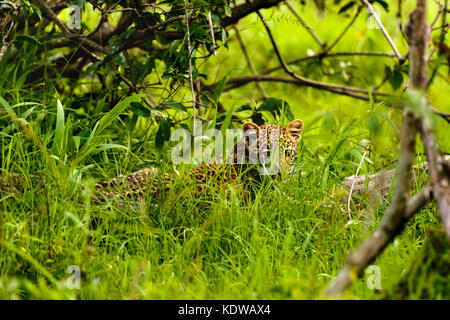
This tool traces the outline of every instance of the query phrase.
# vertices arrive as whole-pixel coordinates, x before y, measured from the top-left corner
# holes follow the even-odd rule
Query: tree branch
[[[429,185],[408,201],[402,215],[399,216],[387,211],[382,222],[373,235],[362,244],[355,253],[351,254],[347,259],[347,263],[338,275],[328,287],[324,294],[327,297],[335,298],[340,296],[345,289],[353,282],[355,278],[361,274],[365,267],[371,263],[383,250],[397,234],[401,232],[404,225],[412,218],[415,213],[419,211],[433,198],[432,189]]]
[[[242,51],[247,62],[247,64],[253,76],[257,76],[257,74],[256,70],[248,53],[244,43],[240,35],[240,33],[237,27],[235,25],[234,28],[236,35],[238,41]],[[263,98],[265,99],[268,97],[261,84],[260,81],[256,81],[256,85],[260,92]]]
[[[410,52],[411,74],[411,85],[415,90],[414,94],[417,101],[419,112],[423,115],[420,124],[420,129],[423,143],[427,154],[430,170],[433,191],[437,202],[442,220],[444,224],[447,235],[450,239],[450,166],[441,153],[434,131],[432,121],[427,113],[428,105],[427,98],[423,92],[427,87],[428,82],[427,61],[427,51],[428,45],[431,39],[431,28],[426,19],[426,0],[418,0],[418,4],[416,9],[411,15],[410,23],[406,29],[406,34],[411,47]]]
[[[286,62],[288,65],[295,64],[300,62],[318,59],[330,58],[342,56],[370,56],[379,57],[396,58],[395,54],[390,53],[378,52],[360,52],[354,51],[356,52],[340,52],[328,53],[330,52],[322,53],[318,53],[313,55],[302,57]],[[266,70],[261,74],[269,74],[275,71],[279,70],[283,68],[282,66],[277,66]]]
[[[325,43],[327,42],[322,42],[319,38],[315,33],[313,29],[306,23],[298,13],[289,3],[290,2],[284,2],[285,6],[290,10],[300,23],[307,31],[311,36],[319,45],[322,49],[325,49],[327,44]]]
[[[405,107],[402,126],[401,139],[401,148],[397,170],[397,178],[392,201],[385,213],[382,221],[374,234],[359,247],[355,254],[349,255],[347,263],[325,292],[327,296],[339,296],[362,272],[367,265],[376,258],[396,235],[400,233],[408,219],[430,199],[431,190],[438,203],[448,236],[450,236],[450,167],[448,163],[444,163],[444,159],[440,153],[430,122],[426,114],[426,97],[422,92],[427,86],[427,49],[430,38],[431,29],[426,20],[426,0],[417,0],[417,7],[410,16],[409,24],[406,28],[406,35],[408,39],[410,58],[410,75],[411,89],[408,96],[409,99]],[[411,169],[415,154],[415,139],[418,128],[421,128],[422,137],[429,160],[429,166],[431,173],[432,185],[408,202],[407,200],[411,178]]]
[[[349,96],[355,98],[367,101],[369,100],[369,91],[360,88],[352,87],[329,83],[321,82],[302,77],[299,79],[288,77],[262,75],[248,76],[242,76],[229,79],[225,92],[242,86],[255,81],[260,82],[277,82],[294,84],[300,86],[306,86],[331,92]],[[207,86],[203,86],[203,88],[212,92],[217,84]],[[378,96],[392,97],[391,95],[383,93],[374,92],[373,95]]]
[[[233,9],[231,17],[224,18],[222,23],[223,27],[228,27],[226,26],[232,25],[236,23],[241,19],[248,15],[261,9],[268,8],[272,7],[286,0],[253,0],[255,1],[245,3],[237,6]]]
[[[196,130],[196,123],[195,119],[196,115],[196,98],[194,88],[193,78],[192,67],[192,54],[189,25],[189,16],[188,14],[186,0],[182,0],[184,1],[185,19],[186,31],[187,43],[188,57],[189,79],[192,100],[193,118],[193,133],[195,136]]]
[[[369,10],[375,21],[383,33],[389,43],[395,54],[401,63],[405,60],[404,59],[396,47],[389,34],[381,22],[381,21],[375,12],[371,4],[366,0],[361,0],[367,7]]]

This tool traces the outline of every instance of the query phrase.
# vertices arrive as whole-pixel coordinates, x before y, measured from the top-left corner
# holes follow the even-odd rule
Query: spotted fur
[[[296,157],[298,141],[299,143],[304,123],[300,120],[294,120],[284,128],[273,124],[267,124],[259,126],[253,123],[244,123],[243,128],[243,139],[231,150],[220,156],[213,163],[201,164],[186,172],[186,180],[196,183],[198,196],[208,191],[207,187],[213,185],[225,186],[240,179],[244,179],[244,184],[250,180],[260,181],[261,171],[266,164],[260,159],[254,159],[255,155],[265,155],[261,158],[266,160],[275,154],[279,154],[276,158],[276,165],[282,170],[290,171]],[[121,175],[108,181],[98,183],[95,187],[96,191],[94,198],[101,201],[134,196],[139,197],[146,193],[153,196],[169,188],[173,184],[174,178],[167,173],[160,177],[156,168],[147,168],[125,175]],[[4,173],[0,172],[0,190],[8,194],[21,193],[25,188],[25,180],[18,173]],[[39,176],[31,175],[27,184],[31,186],[36,185],[41,180]]]
[[[207,192],[207,187],[211,185],[211,181],[217,182],[216,184],[226,185],[239,179],[260,181],[263,163],[253,156],[263,154],[263,159],[268,160],[274,155],[274,150],[278,154],[275,164],[281,170],[291,171],[296,156],[298,141],[299,143],[304,123],[300,120],[294,120],[284,128],[273,124],[267,124],[259,126],[253,123],[247,123],[243,125],[243,132],[244,136],[241,144],[237,144],[231,151],[219,157],[213,163],[201,164],[186,172],[188,181],[196,182],[198,196]],[[96,187],[96,198],[100,200],[126,197],[131,196],[140,196],[147,192],[153,196],[171,186],[174,178],[166,174],[161,178],[155,168],[148,168],[131,173],[126,176],[122,175],[109,181],[98,183]]]

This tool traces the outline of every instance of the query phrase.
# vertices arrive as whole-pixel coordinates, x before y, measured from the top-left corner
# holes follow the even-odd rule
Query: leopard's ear
[[[289,123],[286,128],[286,132],[287,136],[293,139],[297,144],[300,139],[301,137],[301,133],[303,130],[304,125],[302,120],[298,119],[296,119]]]
[[[257,134],[258,132],[259,134],[260,129],[261,128],[257,125],[251,122],[247,122],[249,123],[245,123],[242,128],[244,134],[247,130],[255,130]]]
[[[243,125],[242,130],[244,137],[245,145],[247,150],[250,150],[259,144],[260,131],[260,127],[252,122],[248,122]]]

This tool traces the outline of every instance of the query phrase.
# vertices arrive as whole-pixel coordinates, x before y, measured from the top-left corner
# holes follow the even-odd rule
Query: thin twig
[[[319,53],[291,60],[286,62],[288,65],[295,64],[300,62],[318,59],[330,58],[342,56],[370,56],[379,57],[396,58],[395,54],[391,53],[377,52],[365,52],[361,51],[361,52],[356,51],[354,52],[336,52],[332,53],[328,52],[324,53]],[[277,66],[266,70],[261,74],[269,74],[275,71],[282,69],[282,66]]]
[[[190,34],[189,25],[189,18],[187,8],[186,0],[183,0],[184,4],[186,25],[186,34],[187,38],[188,54],[189,77],[191,92],[191,93],[193,104],[192,109],[193,107],[193,131],[195,135],[196,129],[196,98],[195,94],[194,87],[192,72],[192,67],[191,46]]]
[[[401,147],[398,166],[396,171],[397,179],[391,204],[386,211],[379,226],[372,236],[361,245],[356,252],[348,257],[347,263],[325,292],[327,296],[340,296],[345,289],[360,275],[366,266],[378,256],[396,235],[400,233],[413,213],[419,210],[430,198],[431,190],[437,200],[448,235],[450,236],[450,166],[446,172],[436,141],[433,136],[430,123],[416,115],[412,110],[426,108],[422,97],[420,100],[405,106],[402,124],[401,139]],[[427,79],[427,69],[426,52],[431,31],[426,19],[426,0],[417,0],[417,7],[410,16],[409,22],[405,31],[408,39],[410,58],[410,73],[411,87],[417,91],[426,89]],[[411,179],[411,170],[415,155],[416,135],[420,126],[422,127],[422,137],[429,159],[429,164],[433,183],[431,188],[428,187],[417,196],[408,201],[409,186]],[[440,180],[439,175],[444,177]]]
[[[361,99],[366,99],[366,97],[353,93],[356,92],[362,92],[366,93],[366,91],[362,89],[356,88],[352,88],[333,84],[329,84],[324,86],[323,83],[317,82],[299,75],[290,69],[288,65],[283,58],[276,43],[275,39],[272,34],[270,28],[261,14],[258,10],[256,12],[263,24],[267,32],[275,52],[280,64],[286,73],[296,80],[302,84],[307,84],[314,87],[321,87],[322,89],[340,93],[346,95]]]
[[[398,5],[397,16],[396,14],[397,21],[396,28],[394,36],[395,41],[397,42],[398,36],[399,33],[403,33],[402,26],[402,0],[398,0]]]
[[[393,50],[399,61],[403,62],[404,60],[402,56],[399,52],[394,43],[389,35],[389,34],[381,22],[381,21],[375,12],[371,4],[366,0],[361,0],[367,7],[369,10],[375,21],[383,33]]]
[[[434,198],[431,187],[427,186],[407,202],[405,210],[400,220],[396,221],[392,220],[392,214],[389,219],[383,218],[383,221],[369,239],[368,239],[359,247],[357,251],[349,256],[346,264],[338,275],[328,287],[324,294],[327,297],[336,298],[340,297],[342,293],[356,278],[362,272],[363,268],[376,258],[379,254],[396,235],[401,232],[403,226],[419,211],[430,201]]]
[[[0,1],[1,6],[2,5],[5,5],[10,7],[14,10],[17,11],[17,9],[21,6],[17,6],[12,3],[8,1]]]
[[[258,74],[257,73],[252,61],[248,53],[244,43],[240,35],[240,33],[237,27],[235,26],[234,25],[235,34],[236,32],[236,37],[238,41],[245,58],[247,62],[247,64],[251,72],[254,76]],[[261,93],[262,96],[265,100],[267,97],[267,95],[264,89],[259,81],[257,81],[256,84],[257,87]]]
[[[211,11],[208,11],[208,20],[209,28],[211,39],[213,45],[212,46],[212,52],[215,57],[216,55],[216,44],[214,32],[213,24],[212,20]]]
[[[312,87],[323,90],[350,96],[359,99],[367,101],[369,100],[369,92],[364,89],[336,84],[317,81],[302,77],[298,79],[290,77],[276,76],[271,76],[260,74],[262,75],[250,76],[242,76],[229,79],[228,84],[224,91],[228,91],[242,86],[254,81],[261,82],[277,82],[295,84],[295,85]],[[389,94],[377,92],[370,93],[375,97],[379,96],[390,97],[396,97]],[[205,89],[212,90],[215,88],[216,84],[204,86]]]
[[[284,4],[294,15],[298,20],[300,23],[308,32],[312,37],[319,45],[322,49],[325,49],[327,44],[326,43],[321,41],[314,31],[303,19],[295,9],[291,6],[289,2],[286,1]]]
[[[362,8],[362,6],[359,6],[356,13],[355,14],[352,19],[349,23],[331,45],[326,48],[325,52],[330,52],[344,36],[350,28],[355,22],[361,12]]]
[[[14,26],[14,22],[12,21],[11,20],[11,24],[8,31],[5,34],[2,40],[2,47],[0,51],[0,62],[3,58],[5,53],[10,45],[9,41],[8,43],[7,40],[9,35]]]
[[[347,209],[349,220],[348,224],[351,223],[352,223],[351,210],[351,205],[352,193],[354,188],[355,182],[356,184],[356,180],[355,178],[352,182],[348,198]],[[356,171],[355,175],[357,178],[360,168],[361,168],[368,150],[369,150],[370,146],[370,144],[369,142],[365,148],[363,155]]]

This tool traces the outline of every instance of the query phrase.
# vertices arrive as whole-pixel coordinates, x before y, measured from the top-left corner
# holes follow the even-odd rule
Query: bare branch
[[[369,10],[374,19],[388,41],[398,59],[402,62],[404,60],[402,56],[399,52],[394,43],[390,37],[389,34],[381,22],[381,21],[375,12],[371,4],[366,0],[361,0],[367,7]]]
[[[362,271],[364,267],[371,263],[383,250],[396,235],[400,233],[405,223],[411,219],[415,213],[421,210],[433,197],[432,188],[427,185],[423,190],[413,197],[407,202],[404,214],[400,216],[400,219],[393,219],[397,216],[390,214],[387,218],[383,218],[383,221],[371,237],[362,244],[355,253],[349,256],[346,264],[338,275],[329,286],[324,295],[327,297],[336,298],[340,297],[341,293],[347,288]],[[385,217],[389,213],[386,212]]]
[[[418,0],[417,8],[410,14],[410,20],[405,28],[405,32],[408,40],[409,48],[410,70],[410,86],[413,88],[425,89],[428,81],[427,62],[427,52],[428,44],[431,39],[430,32],[431,34],[431,29],[425,17],[426,0]]]
[[[355,14],[352,19],[349,23],[331,45],[326,48],[326,52],[327,52],[331,51],[344,36],[350,28],[355,22],[359,15],[362,9],[362,6],[359,6],[356,13]]]
[[[445,229],[446,234],[450,239],[450,162],[444,158],[439,149],[435,135],[431,124],[428,119],[423,119],[420,128],[422,139],[427,155],[428,159],[433,191]]]
[[[300,23],[308,32],[312,37],[319,45],[322,49],[325,49],[327,44],[326,43],[321,41],[314,31],[303,19],[299,14],[289,3],[290,2],[285,2],[286,7],[291,11],[298,20]]]
[[[211,11],[208,11],[208,20],[209,28],[212,44],[212,52],[215,57],[217,54],[215,50],[216,50],[216,44],[214,32],[213,24],[212,20]]]
[[[65,23],[61,21],[44,0],[36,0],[37,5],[42,11],[43,15],[55,23],[60,29],[67,38],[71,40],[78,45],[86,47],[88,50],[96,52],[101,52],[105,54],[112,54],[109,48],[102,47],[95,42],[89,39],[80,39],[80,34],[73,34],[65,24]]]
[[[427,81],[427,49],[430,38],[431,29],[426,20],[426,0],[417,0],[417,7],[410,16],[409,24],[406,28],[406,35],[408,39],[410,58],[410,77],[411,85],[409,101],[405,107],[402,126],[401,139],[401,148],[397,170],[397,178],[392,201],[385,213],[382,221],[374,234],[359,247],[355,254],[349,255],[347,263],[325,292],[326,296],[339,296],[361,273],[368,264],[376,258],[396,235],[400,233],[410,216],[424,205],[430,198],[431,190],[438,204],[447,233],[450,238],[450,164],[446,163],[438,147],[426,110],[426,96],[419,91],[426,89]],[[411,176],[411,169],[415,154],[415,140],[418,128],[420,128],[424,145],[427,152],[432,181],[432,185],[411,200],[407,201]]]
[[[193,78],[192,71],[192,67],[191,46],[190,34],[189,25],[189,16],[187,11],[187,7],[186,0],[182,0],[184,1],[185,16],[186,32],[187,42],[188,54],[189,76],[190,87],[191,91],[192,100],[193,106],[192,104],[193,114],[193,131],[195,135],[196,130],[195,126],[196,126],[195,122],[196,114],[196,98],[194,88]]]
[[[342,56],[370,56],[379,57],[396,58],[395,54],[390,53],[378,52],[360,52],[357,51],[353,52],[336,52],[332,53],[328,52],[324,53],[319,53],[312,55],[299,58],[286,62],[288,65],[295,64],[300,62],[318,59],[330,58]],[[269,74],[275,71],[279,70],[283,68],[282,66],[276,66],[265,71],[261,74]]]
[[[244,3],[233,8],[231,17],[224,18],[222,23],[223,27],[228,27],[226,26],[232,25],[238,22],[238,21],[251,13],[258,11],[260,9],[269,8],[274,6],[286,0],[255,0],[253,1]]]
[[[364,99],[365,98],[359,95],[353,94],[349,91],[357,91],[361,92],[360,89],[354,89],[348,90],[348,87],[344,88],[341,86],[335,85],[331,85],[323,86],[319,83],[315,81],[306,78],[297,74],[291,70],[283,58],[279,50],[275,40],[270,29],[268,25],[259,11],[256,12],[263,24],[267,32],[275,52],[279,62],[283,69],[288,74],[298,82],[304,84],[308,84],[314,87],[321,87],[323,89],[335,92],[338,90],[342,94],[350,95],[356,98]]]
[[[427,113],[427,109],[429,108],[426,95],[421,92],[426,89],[428,84],[427,61],[427,48],[430,41],[431,28],[426,19],[426,0],[417,0],[418,4],[416,9],[411,15],[411,20],[406,31],[410,45],[411,81],[412,86],[415,90],[414,95],[417,100],[419,112],[423,114],[420,125],[420,129],[422,140],[427,154],[429,165],[433,191],[447,235],[450,239],[450,165],[444,158],[441,152],[434,131],[433,124]]]
[[[369,100],[369,95],[368,91],[360,88],[352,87],[329,83],[321,82],[302,77],[299,79],[288,77],[262,75],[258,75],[254,76],[242,76],[229,79],[225,92],[242,86],[254,81],[263,82],[277,82],[288,83],[300,86],[307,86],[331,92],[349,96],[355,98],[367,101]],[[377,96],[394,97],[388,94],[375,92],[372,95]],[[203,88],[210,91],[215,88],[216,84],[205,86]]]
[[[247,64],[253,76],[256,76],[257,74],[256,70],[251,60],[244,43],[240,35],[240,33],[237,27],[235,25],[234,27],[235,33],[240,46],[243,53],[247,62]],[[256,81],[256,85],[264,99],[268,97],[264,89],[259,81]]]

